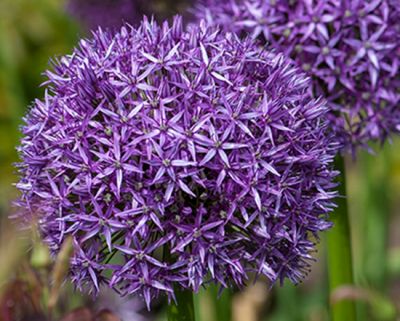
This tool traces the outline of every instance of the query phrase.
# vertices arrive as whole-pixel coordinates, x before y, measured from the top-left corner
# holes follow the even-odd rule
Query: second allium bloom
[[[123,293],[139,293],[148,301],[164,292],[172,297],[174,285],[195,290],[210,280],[223,286],[242,285],[251,271],[265,275],[272,281],[288,278],[297,283],[308,271],[309,261],[319,232],[328,228],[327,215],[332,206],[334,173],[330,168],[337,146],[327,134],[324,118],[327,111],[322,101],[312,99],[307,95],[308,80],[283,57],[261,49],[250,41],[241,41],[234,35],[201,25],[183,32],[180,18],[176,18],[171,26],[156,24],[145,19],[138,30],[125,25],[116,35],[98,31],[91,40],[82,40],[73,54],[60,59],[48,74],[48,92],[43,101],[36,101],[26,118],[21,149],[22,161],[20,168],[21,180],[18,186],[22,193],[19,205],[29,210],[22,217],[38,216],[42,235],[55,253],[68,235],[73,235],[75,250],[71,268],[73,279],[78,285],[98,289],[103,282]]]
[[[296,1],[282,0],[203,0],[204,5],[195,12],[201,18],[206,18],[210,22],[221,26],[224,30],[233,31],[243,36],[248,35],[264,44],[293,58],[299,66],[313,78],[312,91],[315,96],[323,95],[327,100],[332,111],[330,115],[331,127],[341,139],[347,149],[365,145],[372,140],[384,141],[391,132],[398,132],[400,128],[400,18],[400,1],[386,0],[301,0]]]

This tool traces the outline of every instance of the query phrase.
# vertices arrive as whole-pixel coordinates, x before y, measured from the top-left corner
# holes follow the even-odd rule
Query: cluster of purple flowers
[[[69,0],[67,3],[67,11],[81,23],[85,25],[89,29],[95,29],[100,26],[104,28],[111,28],[118,29],[126,22],[136,26],[140,23],[144,15],[154,16],[159,22],[178,13],[183,13],[187,10],[188,0],[83,0]]]
[[[197,16],[205,19],[212,24],[218,24],[226,31],[233,31],[244,36],[248,35],[294,59],[298,65],[312,77],[312,91],[315,96],[323,95],[328,101],[331,111],[330,116],[331,126],[342,141],[344,146],[348,149],[367,144],[370,140],[379,140],[383,142],[391,132],[400,130],[400,79],[399,75],[400,57],[400,3],[396,0],[303,0],[296,1],[280,0],[231,0],[222,2],[217,0],[205,0],[196,11]]]
[[[215,282],[223,287],[243,285],[251,272],[266,276],[273,282],[287,278],[296,283],[307,273],[319,232],[330,227],[327,216],[333,205],[336,172],[330,167],[339,144],[328,133],[325,117],[328,110],[323,101],[311,98],[307,92],[309,80],[285,58],[260,48],[250,39],[242,41],[235,35],[208,26],[203,22],[184,31],[181,19],[160,25],[145,18],[138,30],[126,25],[115,35],[98,29],[91,40],[82,40],[72,54],[58,59],[47,75],[48,90],[43,101],[36,100],[26,118],[22,138],[19,190],[23,193],[17,204],[24,209],[23,218],[38,217],[41,234],[53,252],[57,252],[66,237],[72,234],[75,250],[71,267],[72,277],[78,286],[96,291],[104,283],[123,294],[140,293],[149,305],[152,298],[164,292],[172,299],[175,285],[196,291],[208,282]]]

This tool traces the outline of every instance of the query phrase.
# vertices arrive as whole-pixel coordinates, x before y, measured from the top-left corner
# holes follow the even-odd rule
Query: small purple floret
[[[396,0],[301,0],[295,1],[283,0],[204,0],[196,12],[199,18],[204,18],[212,24],[220,25],[224,30],[236,32],[241,35],[248,35],[293,58],[301,68],[313,78],[312,92],[316,96],[325,96],[332,111],[330,115],[331,126],[341,139],[344,147],[348,150],[361,146],[367,147],[368,142],[375,140],[384,142],[390,133],[399,132],[400,124],[400,2]]]
[[[138,30],[126,25],[115,35],[98,30],[91,40],[82,40],[73,53],[56,61],[53,71],[47,71],[47,91],[44,100],[35,102],[25,120],[21,147],[20,182],[17,186],[23,192],[18,204],[22,208],[21,219],[38,218],[41,234],[55,254],[68,234],[73,236],[75,249],[71,268],[73,281],[80,287],[97,291],[103,282],[123,294],[139,293],[149,305],[152,299],[165,292],[172,299],[174,285],[196,291],[211,281],[223,287],[244,285],[250,272],[266,276],[273,282],[287,278],[297,283],[307,274],[319,232],[329,228],[328,215],[333,206],[336,173],[331,166],[339,145],[327,134],[326,107],[323,101],[310,98],[307,92],[309,80],[282,56],[271,53],[249,41],[241,41],[236,35],[223,33],[204,24],[183,32],[181,19],[177,16],[171,26],[144,20]]]

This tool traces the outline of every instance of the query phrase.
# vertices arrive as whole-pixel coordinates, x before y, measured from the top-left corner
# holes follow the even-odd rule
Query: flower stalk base
[[[167,321],[195,321],[195,317],[193,299],[193,294],[191,290],[176,289],[175,294],[176,298],[176,302],[172,302],[168,305],[167,314]]]
[[[351,245],[351,237],[349,221],[349,215],[346,194],[345,163],[343,157],[338,156],[335,162],[336,168],[341,173],[338,179],[340,184],[339,188],[340,197],[337,201],[338,207],[332,217],[334,226],[328,233],[328,268],[330,292],[331,297],[337,288],[354,284],[353,277],[353,271]],[[354,301],[346,300],[342,300],[331,305],[331,309],[332,321],[356,321],[356,309]]]

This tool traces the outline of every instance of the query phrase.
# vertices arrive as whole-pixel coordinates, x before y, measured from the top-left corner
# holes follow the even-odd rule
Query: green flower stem
[[[345,197],[346,195],[345,162],[343,157],[338,156],[335,163],[337,169],[341,173],[338,179],[340,184],[339,188],[339,192],[342,197],[338,198],[337,203],[338,207],[332,217],[334,227],[327,233],[328,241],[328,267],[330,291],[331,294],[339,287],[353,284],[353,275],[352,256],[351,237],[349,221],[349,217],[347,201]],[[331,306],[332,321],[356,321],[356,309],[354,301],[348,300],[342,300]]]
[[[299,292],[299,288],[290,282],[286,281],[282,287],[278,286],[275,287],[276,303],[276,307],[275,312],[276,320],[282,320],[299,321],[303,320],[303,311],[301,307],[304,301],[300,293]]]
[[[211,294],[212,299],[214,303],[215,314],[216,318],[217,321],[231,321],[232,319],[232,297],[233,295],[231,289],[224,289],[219,298],[218,295],[218,286],[213,284],[214,285],[210,285],[209,291]]]
[[[363,233],[366,236],[363,239],[363,251],[362,264],[368,284],[378,290],[385,291],[387,283],[387,266],[386,264],[388,251],[387,251],[390,204],[388,183],[390,180],[389,170],[390,162],[388,152],[384,148],[378,156],[374,155],[364,154],[361,159],[364,187],[365,191],[364,200],[365,207],[363,213],[365,216],[364,220]]]
[[[172,302],[168,306],[167,313],[168,321],[195,321],[195,314],[193,300],[193,295],[192,291],[180,289],[175,289],[176,303]]]
[[[198,321],[203,321],[203,311],[201,308],[202,298],[203,292],[201,288],[199,292],[194,294],[193,297],[194,302],[194,306],[195,320]]]

